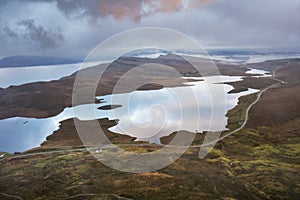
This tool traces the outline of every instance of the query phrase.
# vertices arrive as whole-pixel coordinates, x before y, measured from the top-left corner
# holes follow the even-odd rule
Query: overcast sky
[[[290,48],[299,49],[300,43],[300,0],[178,0],[103,0],[99,1],[93,0],[77,0],[73,1],[65,0],[2,0],[0,4],[0,37],[1,41],[0,52],[0,57],[23,54],[32,55],[79,56],[85,56],[99,43],[112,35],[128,29],[153,26],[173,29],[182,32],[195,39],[206,48],[227,48],[232,47],[239,48]]]

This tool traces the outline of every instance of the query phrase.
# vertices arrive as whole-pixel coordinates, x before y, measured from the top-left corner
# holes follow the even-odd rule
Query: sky
[[[46,55],[68,57],[84,57],[99,43],[113,35],[129,29],[147,27],[159,27],[172,29],[183,33],[199,42],[204,47],[208,49],[213,48],[270,48],[295,49],[300,50],[300,0],[190,0],[74,0],[2,0],[0,4],[0,58],[15,55]]]

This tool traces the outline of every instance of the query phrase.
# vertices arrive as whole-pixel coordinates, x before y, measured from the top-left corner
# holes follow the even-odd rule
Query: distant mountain
[[[82,59],[66,58],[60,57],[40,56],[13,56],[9,57],[6,57],[1,59],[0,62],[0,68],[11,67],[17,67],[32,66],[49,65],[64,64],[77,63],[82,62]]]

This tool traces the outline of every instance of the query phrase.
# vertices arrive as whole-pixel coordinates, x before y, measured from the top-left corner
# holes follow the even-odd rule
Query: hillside
[[[77,63],[82,62],[82,59],[75,59],[58,57],[42,56],[35,56],[33,55],[29,56],[23,55],[21,56],[13,56],[7,57],[0,59],[0,68],[13,67],[19,67],[34,66],[51,65],[64,64]]]
[[[125,173],[110,168],[98,161],[83,149],[72,151],[74,145],[80,145],[73,124],[70,120],[63,122],[59,131],[48,137],[48,141],[40,148],[34,149],[24,153],[43,152],[51,152],[43,154],[17,158],[9,158],[0,161],[0,199],[136,199],[298,199],[300,194],[299,175],[300,141],[299,94],[299,83],[292,78],[300,69],[298,64],[294,66],[283,67],[276,73],[278,77],[286,77],[287,82],[269,90],[263,94],[260,100],[250,111],[250,117],[246,127],[240,131],[220,141],[205,159],[198,159],[198,148],[189,148],[182,157],[167,167],[156,171],[138,174]],[[255,97],[250,95],[241,98],[238,106],[227,115],[231,119],[236,115],[241,115],[240,109],[245,107],[245,103]],[[161,148],[155,145],[144,145],[139,147],[121,147],[129,151],[142,152],[147,153]],[[119,143],[123,140],[130,143],[132,139],[128,137],[117,137],[107,132],[108,137],[114,138],[114,142]],[[103,156],[110,155],[113,151],[103,150]],[[113,123],[103,120],[105,126],[110,127]],[[50,153],[54,150],[60,150],[57,152]],[[65,144],[65,147],[58,147]]]

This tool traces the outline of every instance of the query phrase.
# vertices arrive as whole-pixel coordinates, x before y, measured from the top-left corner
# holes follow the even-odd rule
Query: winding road
[[[198,147],[208,146],[214,144],[235,133],[243,129],[246,125],[249,118],[249,112],[253,105],[255,105],[260,99],[263,93],[269,89],[273,87],[275,87],[282,83],[276,83],[264,89],[257,94],[257,97],[255,101],[251,103],[247,109],[245,114],[245,118],[243,123],[238,129],[234,130],[223,136],[214,141],[207,143],[199,145],[193,145],[189,147]]]
[[[199,148],[212,145],[237,132],[243,129],[246,125],[249,118],[249,112],[252,107],[259,101],[263,93],[267,91],[269,89],[277,86],[285,82],[274,77],[271,79],[278,81],[279,83],[274,84],[265,88],[258,93],[256,98],[254,102],[251,103],[247,109],[245,114],[245,118],[243,124],[238,128],[217,139],[218,140],[210,141],[210,142],[198,145],[182,146],[162,145],[158,145],[158,146],[174,148]],[[43,152],[29,153],[18,155],[16,155],[5,158],[0,159],[0,161],[2,161],[8,159],[13,159],[22,158],[39,155],[43,155],[59,153],[77,152],[81,152],[100,149],[99,148],[98,146],[93,146],[89,147],[83,147],[70,149],[56,150],[51,150]],[[149,146],[148,142],[147,144],[119,144],[107,145],[100,148],[102,149],[115,148],[119,146],[125,146],[123,147],[131,146],[140,147],[145,146]],[[67,148],[65,147],[55,147],[56,149],[59,148]]]

